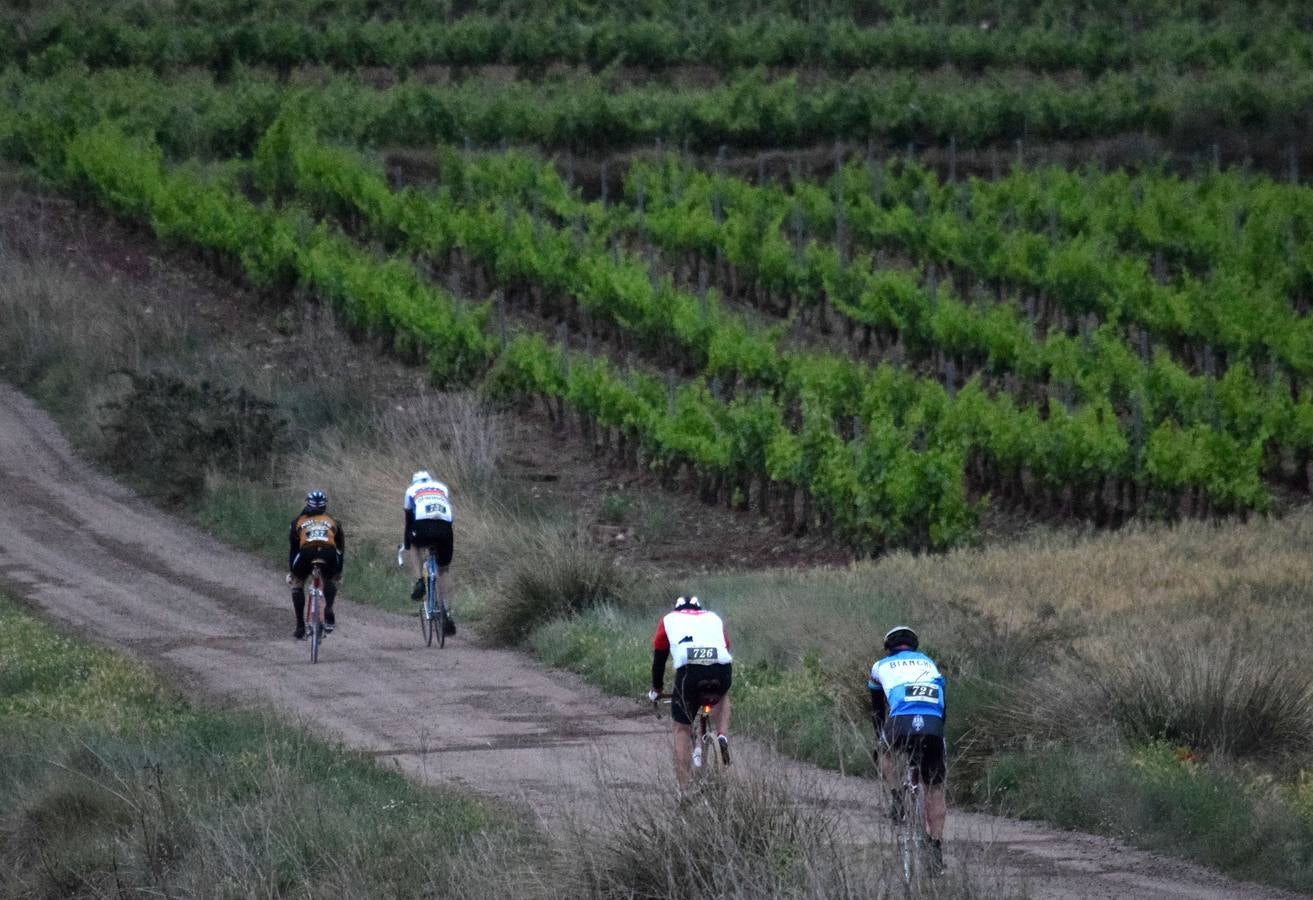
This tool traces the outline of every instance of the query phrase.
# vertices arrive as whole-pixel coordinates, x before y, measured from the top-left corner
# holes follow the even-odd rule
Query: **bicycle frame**
[[[694,775],[710,770],[722,769],[723,764],[717,743],[717,735],[710,726],[712,716],[715,705],[723,698],[717,697],[709,703],[705,697],[700,703],[690,725],[691,762]],[[672,694],[658,694],[657,702],[672,703]],[[712,760],[711,766],[705,765],[708,759]]]

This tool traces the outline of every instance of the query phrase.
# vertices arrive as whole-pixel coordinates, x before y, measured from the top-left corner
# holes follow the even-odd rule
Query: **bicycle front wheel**
[[[909,885],[922,879],[927,871],[927,840],[924,791],[919,788],[911,788],[904,793],[904,815],[900,824],[899,845],[904,881]]]
[[[445,647],[445,639],[447,635],[447,610],[445,602],[438,602],[433,624],[433,630],[437,633],[438,645],[440,649]]]

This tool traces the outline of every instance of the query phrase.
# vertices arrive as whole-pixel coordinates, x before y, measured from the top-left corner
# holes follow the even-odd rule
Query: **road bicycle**
[[[323,569],[323,562],[318,560],[313,563],[311,574],[306,582],[306,621],[309,639],[310,659],[311,663],[317,663],[321,643],[326,633],[325,626],[325,599]]]
[[[450,617],[449,608],[439,578],[440,567],[437,561],[436,548],[428,547],[426,555],[422,575],[425,585],[425,593],[419,617],[421,630],[427,646],[432,646],[436,635],[439,649],[444,647]],[[398,565],[404,565],[404,547],[398,547]]]
[[[718,737],[711,723],[714,707],[722,698],[723,694],[700,693],[697,711],[693,718],[691,729],[692,744],[691,753],[692,769],[695,776],[716,772],[730,764],[730,754],[728,746],[720,744]],[[653,703],[659,714],[658,704],[670,705],[672,696],[663,692]]]

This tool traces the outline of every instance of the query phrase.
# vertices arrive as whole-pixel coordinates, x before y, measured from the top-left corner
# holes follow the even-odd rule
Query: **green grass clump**
[[[334,895],[408,897],[474,893],[476,884],[461,858],[475,846],[509,864],[515,843],[535,846],[536,838],[512,825],[507,814],[455,791],[418,787],[397,772],[258,713],[231,713],[191,707],[143,666],[61,635],[0,597],[0,755],[7,761],[0,782],[0,896],[71,896],[144,895],[237,897]]]
[[[1199,763],[1181,748],[1162,741],[1135,746],[1076,750],[1060,745],[1036,752],[999,755],[988,768],[995,809],[1027,818],[1038,818],[1070,828],[1111,833],[1151,849],[1184,855],[1238,875],[1305,892],[1313,889],[1313,817],[1307,791],[1284,786],[1256,770],[1219,761]]]
[[[71,723],[94,722],[111,732],[126,728],[156,730],[185,715],[185,704],[144,668],[107,651],[70,638],[36,620],[9,603],[0,601],[0,719],[14,724],[27,719]]]

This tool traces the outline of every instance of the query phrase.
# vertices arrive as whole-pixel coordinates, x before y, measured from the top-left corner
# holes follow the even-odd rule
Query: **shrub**
[[[1148,645],[1125,649],[1117,654],[1117,665],[1101,667],[1090,682],[1112,719],[1125,736],[1136,741],[1159,740],[1204,751],[1234,756],[1272,756],[1306,748],[1313,737],[1313,679],[1290,659],[1260,652],[1235,640],[1209,646],[1179,645]]]
[[[145,481],[151,494],[174,503],[194,492],[198,477],[210,469],[237,475],[259,473],[268,466],[281,440],[285,425],[269,402],[259,399],[243,388],[235,390],[205,382],[194,384],[164,373],[143,375],[127,371],[132,387],[126,397],[107,405],[113,417],[107,428],[107,444],[104,453],[110,464]]]
[[[510,568],[490,597],[482,625],[484,633],[497,644],[517,644],[525,640],[535,627],[555,617],[567,616],[604,603],[613,603],[624,600],[633,586],[633,577],[583,538],[556,529],[544,529],[530,536],[515,554]]]

